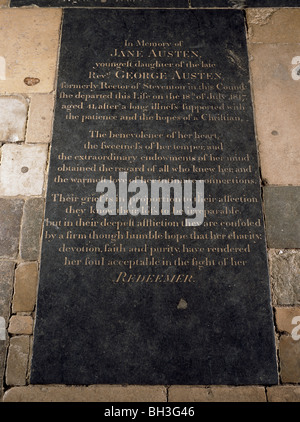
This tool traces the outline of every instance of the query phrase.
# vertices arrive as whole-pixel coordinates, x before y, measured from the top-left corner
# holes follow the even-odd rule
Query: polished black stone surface
[[[57,98],[50,165],[31,376],[31,383],[62,384],[272,384],[277,383],[276,359],[256,145],[254,132],[243,11],[88,10],[69,9],[65,11],[59,65]],[[191,227],[185,225],[186,215],[100,215],[96,213],[97,181],[108,178],[118,185],[119,172],[128,172],[128,181],[144,179],[149,187],[153,179],[205,181],[205,217],[202,225]]]
[[[79,8],[88,7],[127,7],[160,8],[189,8],[188,0],[11,0],[11,7],[28,6],[33,4],[42,7],[81,7]]]

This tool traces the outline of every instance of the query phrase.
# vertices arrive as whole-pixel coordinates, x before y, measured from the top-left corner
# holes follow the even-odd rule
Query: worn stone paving
[[[250,9],[246,10],[251,79],[259,157],[261,170],[269,265],[274,313],[280,385],[276,386],[205,386],[59,386],[29,385],[30,364],[38,275],[49,148],[51,140],[57,64],[62,13],[62,9],[9,8],[9,0],[0,0],[0,149],[1,155],[0,178],[0,398],[6,402],[63,401],[103,401],[196,402],[207,401],[300,402],[300,262],[299,191],[300,187],[299,146],[300,121],[299,117],[300,63],[300,9]]]

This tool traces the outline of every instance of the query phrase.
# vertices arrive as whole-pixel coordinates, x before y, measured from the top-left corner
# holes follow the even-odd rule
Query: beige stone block
[[[299,90],[300,86],[300,80],[293,79],[293,70],[296,66],[291,63],[295,57],[300,55],[300,44],[252,44],[250,50],[250,65],[253,91],[256,127],[258,140],[258,145],[261,165],[262,177],[266,183],[276,185],[300,185],[300,153],[299,144],[300,122],[299,116],[300,104]]]
[[[268,402],[300,402],[300,386],[296,386],[292,385],[290,386],[275,386],[269,387],[267,388],[267,392]]]
[[[28,196],[42,195],[44,183],[44,174],[46,165],[48,150],[48,145],[24,145],[6,144],[2,146],[2,157],[0,171],[0,195],[7,196],[15,196],[19,195]]]
[[[0,7],[8,7],[9,5],[9,1],[11,0],[0,0]]]
[[[53,116],[54,106],[54,94],[36,94],[31,96],[30,101],[29,115],[28,119],[26,137],[26,143],[48,143],[51,141],[52,131]]]
[[[39,385],[33,386],[31,385],[26,387],[16,387],[9,390],[5,393],[3,401],[8,402],[166,402],[166,388],[162,386],[129,386],[107,385],[75,386],[69,386],[59,385],[47,386]]]
[[[0,142],[14,142],[23,141],[25,138],[25,132],[27,117],[28,104],[25,98],[21,96],[0,96]]]
[[[219,386],[208,387],[196,386],[171,386],[169,390],[169,402],[266,402],[265,390],[264,387],[254,386],[239,387]]]
[[[283,383],[300,383],[300,340],[296,341],[290,336],[282,335],[280,338],[279,348],[280,364],[280,371],[281,379]]]
[[[275,310],[276,323],[278,331],[283,332],[285,332],[291,335],[292,333],[296,336],[298,331],[297,327],[300,326],[300,307],[276,307]],[[299,329],[299,336],[300,334],[300,327]]]
[[[300,27],[299,23],[300,19],[300,8],[267,8],[269,9],[262,8],[258,9],[247,9],[247,18],[249,41],[252,43],[292,43],[299,42],[300,36]]]
[[[269,249],[268,254],[270,269],[270,275],[272,287],[273,299],[273,303],[277,305],[293,305],[300,306],[300,249],[290,250],[283,250]]]
[[[12,316],[9,323],[8,332],[11,334],[18,335],[22,334],[31,335],[33,331],[33,320],[31,316],[15,315],[13,316]]]
[[[27,368],[29,352],[29,336],[17,336],[10,339],[10,343],[7,361],[6,372],[6,384],[11,386],[12,385],[26,385]]]
[[[61,17],[62,13],[61,9],[49,8],[48,9],[40,8],[29,9],[23,8],[0,9],[0,26],[1,30],[0,35],[1,55],[6,61],[5,80],[0,80],[0,93],[32,93],[37,92],[48,93],[53,91],[55,79],[60,33]]]
[[[21,263],[17,268],[15,274],[15,285],[13,298],[12,305],[12,309],[13,313],[20,312],[31,312],[34,310],[36,301],[38,278],[38,268],[37,263],[33,262],[28,263]]]

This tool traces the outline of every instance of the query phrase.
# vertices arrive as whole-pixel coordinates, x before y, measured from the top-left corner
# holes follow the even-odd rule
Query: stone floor
[[[60,8],[9,8],[9,0],[0,0],[0,148],[1,154],[0,181],[0,399],[6,402],[65,401],[168,401],[172,402],[241,401],[269,402],[300,401],[300,221],[299,217],[300,199],[299,135],[300,131],[300,8],[260,9],[247,9],[247,32],[256,129],[260,163],[274,316],[280,385],[271,387],[265,386],[236,387],[226,386],[83,386],[29,386],[30,363],[40,252],[40,246],[52,125],[62,12]]]

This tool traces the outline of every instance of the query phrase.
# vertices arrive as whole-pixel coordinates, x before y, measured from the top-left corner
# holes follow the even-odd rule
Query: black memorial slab
[[[57,96],[46,207],[31,377],[31,383],[94,384],[277,384],[276,360],[256,147],[253,123],[243,11],[86,10],[70,9],[65,11],[60,55]],[[182,194],[175,192],[169,214],[152,215],[149,200],[140,215],[135,215],[129,205],[135,196],[137,208],[149,193],[152,180],[178,180],[181,184],[204,180],[204,222],[192,227],[186,224],[187,209],[182,206],[182,213],[175,216],[172,210]],[[99,215],[96,211],[98,198],[105,198],[95,188],[102,179],[110,180],[116,190],[111,191],[111,205],[121,196],[121,183],[143,180],[148,187],[138,202],[138,188],[128,193],[128,214],[119,215],[120,209],[116,205],[116,215]]]
[[[11,6],[28,6],[33,4],[42,7],[61,7],[65,8],[76,7],[92,7],[97,8],[102,7],[112,7],[119,8],[117,7],[126,8],[131,7],[138,8],[136,7],[149,8],[188,8],[189,4],[188,0],[11,0]]]

